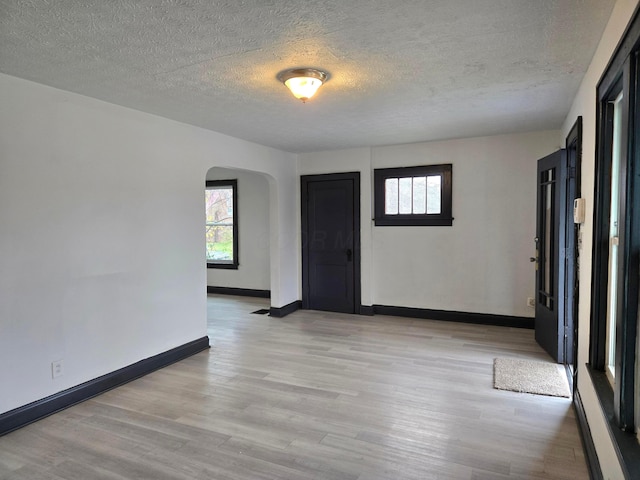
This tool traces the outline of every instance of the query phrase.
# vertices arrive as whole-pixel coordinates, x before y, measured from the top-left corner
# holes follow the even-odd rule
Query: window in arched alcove
[[[270,298],[271,267],[270,252],[270,198],[269,193],[270,185],[265,175],[252,171],[218,167],[213,167],[207,172],[205,190],[205,204],[208,209],[205,228],[206,236],[207,293],[214,294],[237,295],[248,297],[257,297]]]
[[[207,180],[205,189],[206,235],[206,259],[208,268],[225,268],[238,269],[238,217],[237,200],[238,194],[237,179],[229,179],[227,180]]]

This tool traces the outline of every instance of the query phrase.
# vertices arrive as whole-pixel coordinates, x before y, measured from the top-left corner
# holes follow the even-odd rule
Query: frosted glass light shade
[[[290,90],[295,97],[305,102],[313,96],[321,85],[328,79],[328,73],[319,70],[308,68],[302,69],[295,69],[284,71],[278,74],[278,79],[284,83]]]
[[[295,77],[285,81],[285,85],[289,88],[294,96],[304,102],[313,96],[322,84],[321,80],[309,77]]]

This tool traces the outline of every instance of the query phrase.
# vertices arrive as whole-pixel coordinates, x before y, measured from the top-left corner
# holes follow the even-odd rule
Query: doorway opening
[[[564,365],[571,388],[573,389],[577,372],[578,270],[579,227],[574,218],[574,202],[580,195],[581,145],[581,118],[578,118],[566,139],[566,148],[558,151],[538,161],[537,180],[536,256],[532,259],[536,264],[535,335],[537,341],[551,356],[555,361]]]
[[[207,293],[270,299],[271,295],[270,214],[270,183],[265,175],[253,171],[219,167],[212,167],[206,172],[205,195],[206,216],[204,230],[206,241]]]
[[[565,192],[565,215],[568,220],[565,223],[565,244],[564,293],[565,297],[564,302],[564,363],[572,392],[577,384],[578,336],[579,271],[579,254],[581,227],[581,218],[574,218],[574,203],[576,199],[581,197],[582,134],[582,116],[577,119],[567,137],[565,142],[567,162],[567,174]]]

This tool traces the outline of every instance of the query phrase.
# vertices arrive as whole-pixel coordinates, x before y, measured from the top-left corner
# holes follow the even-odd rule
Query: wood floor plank
[[[282,319],[250,313],[269,306],[267,299],[209,295],[207,304],[209,333],[212,348],[0,438],[0,480],[121,480],[125,479],[194,480],[318,480],[502,480],[506,479],[561,480],[589,478],[571,400],[492,389],[494,358],[500,356],[551,361],[535,342],[531,330],[382,316],[369,317],[300,310]]]

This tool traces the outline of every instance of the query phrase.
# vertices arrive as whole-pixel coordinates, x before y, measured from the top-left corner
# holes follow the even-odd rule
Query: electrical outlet
[[[53,361],[51,364],[51,368],[52,378],[56,378],[62,376],[63,374],[63,360],[61,359],[57,361]]]
[[[528,297],[527,300],[527,306],[530,307],[535,307],[535,299],[532,297]]]

